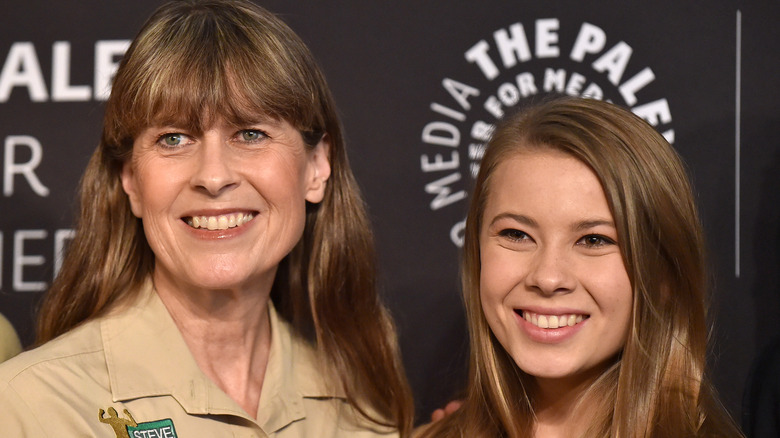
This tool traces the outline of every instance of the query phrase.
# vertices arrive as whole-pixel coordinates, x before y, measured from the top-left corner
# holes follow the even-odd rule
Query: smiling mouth
[[[214,216],[196,216],[184,217],[181,219],[191,227],[196,229],[215,230],[224,230],[243,226],[254,218],[255,214],[251,212],[249,213],[239,213]]]
[[[520,309],[516,309],[515,312],[519,314],[527,321],[537,327],[545,329],[554,329],[573,326],[590,317],[586,314],[576,314],[548,315],[540,314]]]

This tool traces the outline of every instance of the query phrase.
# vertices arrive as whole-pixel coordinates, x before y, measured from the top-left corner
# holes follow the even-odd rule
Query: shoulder
[[[106,363],[104,337],[103,333],[105,322],[120,318],[131,319],[135,316],[128,311],[141,299],[136,297],[136,301],[129,302],[123,305],[115,306],[104,315],[86,321],[38,347],[20,354],[7,362],[0,364],[0,392],[6,385],[13,385],[18,382],[35,377],[41,378],[60,379],[60,373],[67,372],[74,376],[79,375],[92,375],[97,370],[106,373]]]
[[[79,376],[90,379],[95,379],[95,368],[105,368],[105,362],[100,334],[99,325],[95,322],[89,322],[35,349],[21,353],[9,360],[0,364],[0,393],[14,390],[24,395],[28,394],[33,395],[43,387],[49,388],[66,386],[70,381]]]
[[[53,363],[59,363],[86,354],[102,351],[102,344],[99,326],[95,320],[84,324],[34,349],[24,352],[0,365],[0,383],[6,383],[18,377],[39,367],[44,367]]]
[[[0,421],[4,431],[17,434],[11,436],[49,436],[43,431],[50,429],[49,422],[53,421],[61,425],[74,421],[75,415],[70,415],[80,409],[83,402],[83,394],[106,393],[109,389],[108,379],[98,325],[91,323],[87,323],[37,348],[20,354],[0,365]]]

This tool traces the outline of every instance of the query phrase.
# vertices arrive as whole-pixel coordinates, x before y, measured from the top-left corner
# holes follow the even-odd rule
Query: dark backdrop
[[[398,323],[404,357],[423,417],[450,398],[464,379],[467,342],[457,277],[459,231],[483,141],[481,128],[495,121],[497,114],[547,91],[578,93],[600,90],[604,98],[634,108],[666,135],[686,159],[697,190],[713,266],[713,345],[711,358],[715,381],[729,409],[737,415],[752,360],[780,331],[779,263],[780,259],[780,146],[774,130],[779,126],[780,6],[776,1],[646,2],[641,4],[610,0],[586,2],[433,1],[425,2],[312,2],[272,0],[262,4],[282,16],[309,45],[324,68],[343,117],[352,163],[369,205],[380,252],[381,285]],[[32,342],[35,305],[56,270],[56,251],[68,240],[78,179],[98,138],[104,102],[95,96],[123,49],[159,1],[84,0],[77,3],[48,0],[10,0],[0,7],[0,135],[3,144],[0,213],[0,311],[12,321],[26,344]]]

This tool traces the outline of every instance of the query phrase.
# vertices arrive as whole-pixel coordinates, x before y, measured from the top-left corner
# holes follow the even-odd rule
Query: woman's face
[[[581,380],[600,372],[622,348],[627,338],[632,305],[632,289],[617,243],[616,227],[600,183],[591,168],[571,156],[555,150],[532,149],[520,152],[499,164],[492,175],[480,235],[481,274],[480,279],[480,298],[489,326],[501,344],[522,370],[538,379],[554,379]]]
[[[327,141],[323,139],[314,149],[306,148],[298,131],[285,121],[269,120],[249,126],[234,127],[219,120],[199,136],[177,126],[155,126],[145,129],[135,139],[131,158],[122,169],[122,184],[129,197],[134,215],[142,219],[145,235],[155,255],[155,277],[184,288],[209,289],[256,289],[261,283],[270,286],[278,264],[291,250],[301,237],[304,227],[306,201],[317,203],[323,199],[326,179],[330,176]]]

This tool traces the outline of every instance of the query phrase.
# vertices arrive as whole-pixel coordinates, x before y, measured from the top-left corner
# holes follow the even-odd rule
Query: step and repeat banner
[[[280,15],[309,45],[325,71],[343,117],[351,160],[369,206],[380,250],[381,287],[397,321],[408,372],[423,416],[455,395],[465,376],[467,337],[459,293],[458,258],[469,194],[491,125],[524,101],[549,93],[592,94],[628,107],[654,125],[683,154],[694,181],[708,240],[713,276],[712,366],[714,380],[730,411],[739,416],[742,394],[755,359],[780,333],[780,140],[775,131],[780,124],[780,5],[777,1],[645,2],[640,4],[611,0],[584,2],[437,1],[417,2],[313,2],[272,0],[261,4]],[[13,323],[26,346],[33,341],[36,303],[58,270],[61,252],[71,238],[76,186],[90,154],[98,142],[103,108],[114,71],[127,45],[159,1],[94,0],[75,2],[47,0],[7,0],[0,8],[0,248],[0,311]]]

